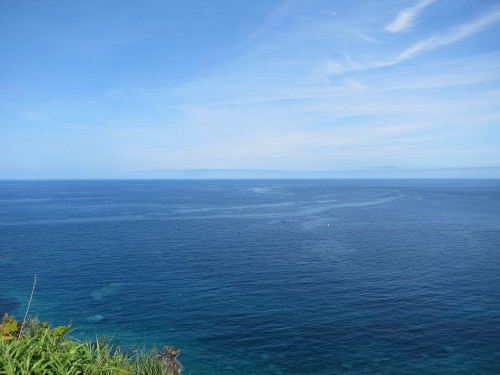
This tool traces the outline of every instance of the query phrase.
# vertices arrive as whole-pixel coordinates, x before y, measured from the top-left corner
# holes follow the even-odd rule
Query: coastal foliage
[[[155,352],[146,353],[145,351],[138,352],[135,356],[130,356],[113,346],[110,340],[103,336],[99,337],[93,342],[80,342],[67,336],[70,331],[71,325],[52,328],[49,322],[40,322],[37,318],[22,322],[16,321],[12,316],[4,315],[0,327],[0,375],[33,375],[37,374],[58,375],[99,375],[170,375],[174,372],[161,361],[157,359]]]

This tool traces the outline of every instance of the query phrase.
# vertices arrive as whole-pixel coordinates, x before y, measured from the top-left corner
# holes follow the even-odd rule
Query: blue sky
[[[350,176],[398,177],[404,171],[416,171],[412,177],[440,176],[437,171],[455,170],[458,177],[500,177],[500,1],[455,0],[293,1],[264,0],[76,1],[1,1],[0,6],[0,178],[132,178],[165,177],[177,170],[288,170],[304,174],[320,171],[349,171]]]

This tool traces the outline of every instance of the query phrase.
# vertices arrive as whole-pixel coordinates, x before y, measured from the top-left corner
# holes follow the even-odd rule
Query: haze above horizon
[[[331,176],[366,177],[500,177],[500,3],[496,0],[475,1],[425,0],[370,0],[362,2],[312,0],[200,1],[61,1],[40,2],[4,2],[0,4],[1,67],[0,120],[0,179],[159,178],[217,170],[229,178],[257,171],[264,175],[279,171],[306,177],[328,172]]]

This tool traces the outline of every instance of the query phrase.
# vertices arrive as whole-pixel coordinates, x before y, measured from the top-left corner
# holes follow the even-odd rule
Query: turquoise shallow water
[[[285,181],[90,181],[0,182],[0,309],[23,317],[36,272],[38,281],[30,312],[58,325],[72,321],[74,337],[89,338],[97,334],[110,334],[121,347],[174,345],[181,349],[180,361],[193,374],[500,374],[500,180],[291,180]]]

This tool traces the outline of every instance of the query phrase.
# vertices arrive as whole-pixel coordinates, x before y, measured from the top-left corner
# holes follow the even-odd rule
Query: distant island
[[[447,168],[431,169],[405,169],[389,166],[382,167],[350,170],[328,170],[306,171],[280,170],[249,169],[174,169],[143,171],[137,171],[133,173],[134,178],[182,179],[301,179],[368,178],[500,178],[500,167]]]

